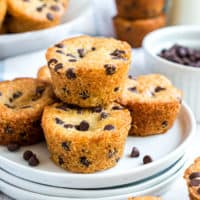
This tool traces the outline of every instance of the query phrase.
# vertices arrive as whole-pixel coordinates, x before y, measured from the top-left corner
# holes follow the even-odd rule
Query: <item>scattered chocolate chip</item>
[[[63,64],[61,63],[59,63],[55,65],[54,70],[56,72],[60,69],[64,68],[63,67]]]
[[[51,65],[51,64],[55,64],[59,62],[54,58],[53,58],[49,60],[48,63],[48,67],[52,66]]]
[[[68,109],[68,105],[64,103],[63,104],[56,106],[56,108],[62,110],[67,111]]]
[[[96,106],[98,107],[93,107],[92,110],[92,112],[100,113],[102,111],[102,107],[100,106]]]
[[[0,96],[2,96],[2,92],[0,92]]]
[[[7,149],[12,152],[13,152],[17,151],[20,147],[21,146],[17,143],[10,143],[7,145]]]
[[[79,93],[79,96],[84,100],[89,98],[90,97],[87,91],[81,91],[83,92]]]
[[[106,64],[107,65],[104,65],[105,70],[106,68],[106,74],[109,75],[113,75],[116,71],[116,67],[115,66],[110,64]]]
[[[69,59],[68,62],[77,62],[77,60],[75,59]]]
[[[13,99],[16,99],[22,96],[22,92],[18,91],[13,94]]]
[[[138,149],[139,148],[133,147],[131,152],[130,157],[135,158],[140,156],[140,153]]]
[[[64,124],[64,128],[72,128],[75,127],[71,124]]]
[[[123,110],[124,108],[120,106],[114,106],[113,105],[112,110]]]
[[[68,142],[64,142],[61,144],[63,149],[66,151],[70,151],[70,148],[71,142],[67,141]]]
[[[30,107],[32,106],[27,105],[25,106],[19,107],[22,109],[32,108]]]
[[[11,109],[14,109],[16,107],[8,104],[4,104],[5,106]]]
[[[59,11],[60,10],[59,6],[55,5],[51,5],[53,6],[50,6],[50,9],[53,11]]]
[[[55,47],[60,48],[64,48],[64,44],[60,43],[59,43],[55,45]]]
[[[160,86],[157,86],[154,91],[157,92],[155,93],[162,91],[167,89]]]
[[[100,119],[106,119],[108,117],[108,113],[104,112],[103,111],[100,115]]]
[[[199,186],[200,184],[200,179],[192,179],[190,182],[190,186],[193,186],[191,187],[195,186]]]
[[[29,158],[28,163],[30,166],[35,166],[39,165],[39,161],[36,155],[34,154]]]
[[[152,160],[151,156],[147,155],[145,156],[144,156],[143,160],[143,164],[147,164],[153,162],[153,158]]]
[[[92,163],[84,156],[82,157],[80,157],[80,163],[85,166],[88,167],[90,167],[88,166]]]
[[[12,134],[13,133],[13,129],[8,125],[7,125],[4,130],[6,134]]]
[[[200,172],[194,172],[190,174],[189,179],[199,178],[200,176]]]
[[[36,94],[39,96],[41,96],[45,90],[45,87],[40,86],[42,87],[37,87],[36,90]]]
[[[115,87],[114,89],[114,93],[115,92],[119,91],[119,87]]]
[[[54,20],[54,16],[50,13],[46,13],[48,14],[46,16],[49,21],[53,21]]]
[[[131,92],[137,92],[137,88],[135,87],[131,87],[127,89]]]
[[[117,150],[115,149],[111,150],[109,150],[108,153],[108,158],[112,158],[117,152]]]
[[[60,125],[64,124],[64,121],[56,117],[55,120],[56,124],[60,124]]]
[[[97,49],[94,47],[92,47],[91,50],[94,51]]]
[[[112,59],[124,59],[125,57],[124,58],[125,54],[125,52],[126,51],[117,49],[115,50],[110,54],[112,57]]]
[[[87,121],[83,120],[84,121],[80,122],[80,124],[74,127],[78,130],[81,131],[88,131],[89,127],[89,123]]]
[[[166,128],[168,126],[168,122],[167,121],[163,121],[162,124],[162,128]]]
[[[70,93],[70,92],[66,87],[61,89],[63,90],[63,94],[64,92],[66,96],[66,94],[69,95]]]
[[[65,55],[65,53],[61,50],[56,50],[56,54],[57,53]]]
[[[116,158],[116,163],[118,163],[120,159],[120,157]]]
[[[63,165],[64,163],[64,161],[62,157],[60,155],[58,158],[59,165]]]
[[[115,127],[113,125],[109,124],[105,126],[104,129],[105,131],[109,131],[115,129]]]
[[[128,75],[129,80],[130,79],[133,79],[132,75]]]
[[[65,55],[70,57],[74,58],[77,58],[72,54],[68,53],[68,54]]]
[[[39,6],[41,7],[37,7],[36,9],[39,13],[40,12],[43,10],[43,6]]]
[[[76,79],[76,75],[73,68],[69,68],[66,72],[66,75],[68,79],[72,80]]]
[[[83,58],[85,55],[84,49],[78,49],[77,51],[79,55],[80,58]]]
[[[24,152],[23,156],[24,160],[28,161],[30,159],[33,154],[33,152],[29,150],[28,150]]]

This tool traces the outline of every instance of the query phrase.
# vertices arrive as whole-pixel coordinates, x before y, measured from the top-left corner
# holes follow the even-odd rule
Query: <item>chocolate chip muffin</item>
[[[190,199],[191,200],[200,200],[200,157],[198,157],[190,167],[186,169],[184,176],[184,177],[186,181],[189,193]]]
[[[159,197],[147,196],[143,196],[145,197],[138,197],[128,198],[128,200],[163,200]]]
[[[163,14],[153,18],[145,19],[132,20],[128,20],[119,16],[118,15],[113,18],[113,23],[117,37],[118,39],[126,41],[133,47],[137,48],[141,46],[143,38],[149,33],[157,29],[165,26],[166,24],[166,16]]]
[[[43,29],[54,26],[58,24],[65,11],[67,6],[68,0],[55,0],[57,1],[51,0],[7,0],[8,2],[8,11],[9,13],[12,17],[9,18],[8,29],[10,32],[14,32],[16,33],[36,30]]]
[[[161,14],[162,11],[164,7],[165,1],[166,0],[116,0],[116,4],[118,12],[118,15],[121,17],[129,19],[143,19],[155,17]]]
[[[83,173],[92,173],[98,171],[107,169],[115,166],[123,154],[123,150],[130,126],[131,120],[130,114],[128,110],[115,103],[105,108],[97,107],[88,109],[84,108],[79,108],[74,106],[70,106],[64,103],[57,103],[53,105],[46,107],[42,119],[42,125],[50,154],[53,161],[59,166],[72,172]]]
[[[0,30],[1,28],[1,27],[5,18],[5,17],[7,10],[7,4],[6,0],[0,0]]]
[[[37,78],[48,82],[51,82],[51,75],[49,70],[47,66],[43,66],[38,70],[37,77]]]
[[[33,144],[43,139],[43,135],[42,130],[40,126],[40,121],[43,110],[45,106],[50,104],[54,102],[52,86],[46,82],[40,80],[29,78],[19,78],[12,81],[5,81],[0,83],[0,145],[6,145],[13,142],[22,145],[26,145]]]
[[[58,98],[67,103],[77,105],[81,107],[93,107],[101,105],[107,105],[120,97],[122,92],[131,60],[131,48],[127,43],[110,38],[101,38],[86,36],[77,37],[65,40],[47,50],[46,56],[51,74],[54,91]]]
[[[181,91],[175,88],[167,78],[161,75],[157,74],[151,74],[149,75],[140,76],[134,79],[130,77],[127,79],[125,88],[121,99],[119,102],[130,110],[132,118],[132,125],[131,129],[129,133],[131,135],[142,136],[146,136],[164,133],[171,128],[174,122],[181,107],[181,95],[182,97]]]

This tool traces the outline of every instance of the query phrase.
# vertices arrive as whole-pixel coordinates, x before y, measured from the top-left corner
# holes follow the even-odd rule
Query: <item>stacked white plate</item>
[[[173,127],[165,134],[143,138],[137,137],[128,137],[123,158],[120,161],[117,166],[111,169],[92,174],[77,174],[68,172],[56,166],[50,159],[45,143],[22,148],[18,151],[14,153],[9,152],[5,147],[0,146],[0,190],[6,194],[18,200],[75,200],[90,200],[94,199],[101,200],[123,200],[129,197],[149,194],[156,195],[160,195],[168,189],[176,178],[181,174],[186,160],[186,152],[188,147],[195,132],[195,120],[190,110],[184,102],[181,111]],[[24,151],[30,149],[38,155],[40,161],[40,165],[34,168],[27,165],[22,156]],[[141,154],[139,158],[131,158],[129,156],[133,146],[135,146],[139,149]],[[143,156],[148,154],[153,158],[154,162],[144,165],[142,163]]]

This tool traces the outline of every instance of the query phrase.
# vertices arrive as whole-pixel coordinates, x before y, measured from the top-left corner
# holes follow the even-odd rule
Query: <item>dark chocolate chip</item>
[[[130,157],[135,158],[140,156],[140,153],[138,149],[139,148],[133,147],[131,152]]]
[[[115,50],[109,55],[114,56],[111,58],[116,59],[124,59],[125,52],[126,51],[117,49]]]
[[[18,150],[19,150],[20,146],[18,143],[10,143],[7,145],[7,149],[12,152],[14,152]]]
[[[157,92],[163,91],[167,89],[160,86],[157,86],[154,91]]]
[[[68,142],[63,142],[62,144],[62,148],[66,151],[70,151],[71,142],[67,141]]]
[[[5,106],[11,109],[14,109],[16,107],[8,104],[4,104]]]
[[[194,172],[190,174],[189,179],[199,178],[200,176],[200,172]]]
[[[7,125],[4,130],[6,134],[12,134],[13,133],[13,129],[8,125]]]
[[[36,155],[34,154],[29,158],[28,163],[30,166],[35,166],[39,165],[39,161]]]
[[[55,45],[55,47],[60,48],[64,48],[64,44],[60,43],[59,43]]]
[[[86,167],[89,167],[91,163],[85,156],[81,156],[83,157],[80,157],[80,163]]]
[[[98,107],[93,107],[92,110],[92,112],[100,113],[102,111],[102,107],[100,106],[96,106]]]
[[[124,108],[120,106],[114,106],[113,105],[112,110],[123,110]]]
[[[54,58],[53,58],[49,60],[48,63],[48,67],[52,66],[51,65],[51,64],[55,64],[59,62]]]
[[[51,5],[53,6],[50,6],[50,9],[53,11],[59,11],[60,10],[59,6],[55,5]]]
[[[137,92],[137,88],[135,87],[131,87],[127,89],[131,92]]]
[[[105,70],[106,68],[106,74],[109,75],[113,75],[116,71],[116,67],[115,66],[110,64],[106,64],[107,65],[104,65]]]
[[[68,105],[64,103],[63,104],[56,106],[56,108],[62,110],[67,111],[68,109]]]
[[[87,91],[81,91],[83,92],[79,93],[79,96],[84,100],[89,98],[90,97]]]
[[[116,158],[116,163],[118,163],[120,159],[120,157]]]
[[[2,92],[0,92],[0,96],[2,96]]]
[[[117,150],[115,149],[111,150],[109,150],[108,153],[108,158],[112,158],[117,152]]]
[[[39,6],[41,7],[37,7],[36,9],[39,13],[40,12],[43,10],[43,6]]]
[[[119,91],[119,87],[115,87],[114,89],[114,93],[115,92]]]
[[[60,124],[60,125],[64,124],[64,121],[60,119],[57,117],[55,119],[56,124]]]
[[[84,49],[78,49],[77,51],[79,55],[80,58],[83,58],[85,55]]]
[[[75,127],[71,124],[64,124],[64,128],[68,128],[66,129],[70,128],[72,128]]]
[[[69,68],[66,72],[66,75],[68,79],[72,80],[76,79],[76,75],[73,68]]]
[[[31,106],[27,105],[26,106],[22,106],[21,109],[24,109],[31,108]]]
[[[168,122],[167,121],[163,121],[162,124],[162,128],[166,128],[168,126]]]
[[[65,55],[71,57],[73,58],[76,58],[73,54],[69,53]]]
[[[94,51],[97,49],[94,47],[92,47],[91,50]]]
[[[64,161],[62,157],[60,155],[58,158],[59,165],[63,165],[64,163]]]
[[[192,179],[190,182],[190,186],[193,186],[191,187],[196,186],[200,186],[200,179]]]
[[[104,112],[103,111],[100,115],[100,119],[106,119],[108,117],[108,113]]]
[[[145,155],[143,159],[143,164],[147,164],[153,162],[153,158],[152,160],[151,156],[147,155]]]
[[[59,63],[55,65],[54,70],[56,72],[60,69],[64,68],[63,67],[63,64],[61,63]]]
[[[22,92],[18,91],[13,94],[13,99],[16,99],[22,96]]]
[[[53,21],[54,20],[54,16],[50,13],[46,13],[48,14],[46,16],[49,21]]]
[[[24,160],[28,161],[30,159],[33,154],[33,152],[29,150],[28,150],[24,152],[23,156]]]
[[[80,124],[74,127],[78,130],[81,131],[88,131],[89,127],[89,123],[87,121],[83,120],[84,121],[80,122]]]
[[[56,54],[57,53],[65,55],[65,53],[61,50],[56,50]]]
[[[115,129],[115,127],[113,125],[109,124],[105,126],[104,129],[105,131],[109,131]]]
[[[45,90],[45,87],[44,87],[40,86],[42,87],[37,87],[36,90],[36,95],[41,96]]]
[[[69,59],[68,62],[77,62],[77,60],[75,59]]]

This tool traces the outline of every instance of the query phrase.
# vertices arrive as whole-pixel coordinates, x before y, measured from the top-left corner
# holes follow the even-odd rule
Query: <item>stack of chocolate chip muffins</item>
[[[134,78],[128,76],[128,72],[131,62],[131,48],[128,43],[110,38],[99,38],[87,36],[80,36],[65,40],[49,48],[46,53],[47,65],[42,67],[38,72],[38,78],[20,78],[10,81],[0,82],[0,144],[3,145],[15,144],[24,145],[34,144],[41,141],[44,134],[52,160],[59,166],[69,171],[79,173],[92,173],[98,171],[107,169],[115,166],[123,155],[124,148],[127,136],[147,136],[165,133],[173,124],[181,107],[181,92],[173,86],[169,80],[163,76],[156,74],[146,75]]]
[[[116,0],[116,5],[118,13],[113,19],[113,23],[115,28],[116,34],[119,39],[129,42],[131,46],[136,48],[141,46],[142,41],[145,35],[150,32],[166,25],[166,17],[163,12],[164,5],[166,0]]]

